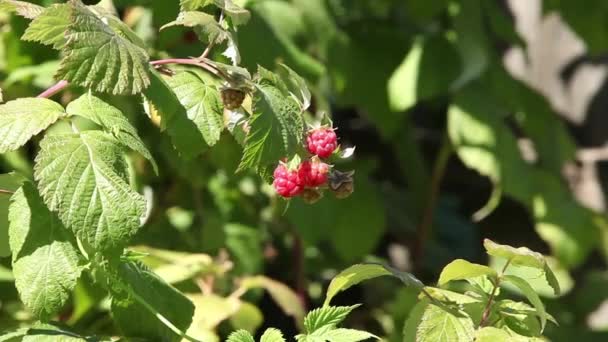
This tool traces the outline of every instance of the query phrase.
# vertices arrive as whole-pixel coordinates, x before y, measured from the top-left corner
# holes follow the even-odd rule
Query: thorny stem
[[[68,81],[64,80],[62,80],[57,83],[46,90],[37,96],[39,98],[48,98],[54,95],[62,90],[68,86]]]
[[[429,192],[421,220],[417,228],[417,239],[414,251],[415,260],[418,265],[422,264],[422,259],[426,243],[432,234],[433,219],[435,210],[437,203],[441,182],[442,181],[449,158],[452,152],[452,148],[448,137],[446,134],[440,150],[435,162],[431,180]]]
[[[153,66],[159,66],[169,64],[176,64],[191,65],[199,67],[204,69],[208,71],[216,76],[227,79],[230,77],[206,61],[205,57],[201,56],[200,58],[174,58],[164,59],[152,61],[149,63]],[[56,94],[66,88],[69,84],[69,82],[65,80],[61,80],[54,85],[44,91],[37,96],[39,98],[48,98]]]
[[[490,315],[491,311],[491,307],[494,301],[497,292],[504,274],[511,261],[510,258],[505,264],[502,270],[500,275],[497,278],[485,308],[480,323],[480,327],[481,327],[485,326],[486,322]]]

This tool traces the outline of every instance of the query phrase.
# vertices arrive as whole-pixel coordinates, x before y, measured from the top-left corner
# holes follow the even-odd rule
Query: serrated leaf
[[[266,75],[255,84],[256,89],[253,96],[253,113],[250,119],[250,131],[246,139],[243,155],[239,169],[252,168],[260,171],[273,164],[285,157],[291,157],[300,145],[303,134],[304,127],[299,104],[288,93],[284,84],[279,80],[277,75],[260,67],[260,72]]]
[[[426,297],[428,295],[433,298],[441,302],[448,303],[452,303],[461,305],[466,304],[477,303],[481,301],[480,299],[468,295],[455,292],[438,288],[431,287],[427,287],[424,288],[426,292],[425,294],[420,294],[419,296],[421,299]]]
[[[290,92],[301,105],[301,110],[304,111],[308,109],[311,103],[311,93],[308,87],[306,82],[303,78],[290,68],[286,65],[281,63],[279,65],[282,77],[286,85]]]
[[[375,339],[379,339],[378,337],[368,332],[359,330],[342,328],[330,330],[324,333],[319,336],[314,336],[324,341],[335,342],[356,342],[365,340],[373,338]]]
[[[543,303],[538,295],[527,281],[522,278],[512,275],[504,275],[502,279],[506,282],[509,282],[516,286],[528,299],[533,306],[534,306],[538,313],[539,318],[541,322],[541,332],[543,331],[546,324],[547,318],[547,314]]]
[[[113,280],[123,291],[112,293],[112,314],[121,330],[129,337],[137,337],[155,341],[180,341],[181,337],[176,334],[158,320],[156,314],[150,312],[150,308],[167,319],[181,331],[187,331],[191,324],[194,313],[194,306],[183,294],[173,287],[166,283],[146,267],[138,263],[130,262],[117,265],[116,275]],[[134,295],[146,302],[149,308],[144,307],[139,299],[135,299]]]
[[[503,245],[496,243],[489,239],[484,239],[484,247],[489,255],[504,258],[510,260],[511,264],[536,268],[542,270],[544,270],[546,263],[542,254],[533,251],[525,247],[521,247],[517,248],[506,245]]]
[[[448,342],[473,341],[474,335],[474,324],[470,317],[463,314],[460,318],[434,305],[428,305],[425,310],[420,322],[416,330],[416,342]]]
[[[177,19],[162,26],[160,30],[174,26],[182,26],[194,28],[200,39],[207,42],[216,44],[230,38],[229,34],[216,20],[213,16],[203,12],[193,11],[185,11],[187,12],[182,12],[178,15]]]
[[[334,296],[343,291],[366,280],[388,275],[393,276],[401,280],[405,285],[414,287],[421,290],[425,285],[409,273],[399,271],[384,265],[371,263],[369,264],[360,264],[354,265],[346,269],[333,278],[328,288],[325,301],[323,306],[328,306]]]
[[[37,322],[26,328],[22,328],[5,335],[0,336],[0,342],[109,342],[114,340],[110,338],[100,337],[85,337],[68,330],[59,323],[45,323]]]
[[[148,62],[149,56],[143,48],[132,42],[125,35],[115,32],[110,26],[79,2],[70,2],[71,10],[71,23],[66,33],[67,43],[64,48],[65,55],[56,77],[84,87],[90,88],[100,92],[107,92],[124,95],[136,94],[147,88],[150,83]]]
[[[42,13],[45,9],[44,7],[28,2],[23,1],[9,0],[0,0],[0,10],[8,12],[15,12],[21,16],[28,19],[33,19]]]
[[[156,163],[150,152],[138,135],[136,130],[133,126],[120,110],[89,93],[83,95],[66,106],[66,113],[71,116],[74,115],[86,118],[101,126],[107,131],[113,134],[118,141],[128,147],[144,156],[153,166],[156,173],[158,173],[158,168]]]
[[[16,149],[22,146],[33,137],[65,115],[65,112],[62,106],[55,102],[44,98],[19,98],[0,105],[0,153],[5,153]]]
[[[296,324],[300,324],[305,315],[304,308],[300,299],[294,291],[290,289],[287,285],[263,276],[256,276],[242,279],[241,286],[246,289],[261,288],[265,289],[270,295],[275,302],[283,311],[286,314],[294,317]]]
[[[268,328],[263,334],[261,337],[260,342],[285,342],[283,335],[280,330],[273,328]]]
[[[26,183],[12,196],[9,211],[10,228],[9,226],[10,245],[13,252],[12,263],[16,286],[23,302],[34,315],[44,321],[49,319],[63,308],[76,284],[81,272],[82,268],[79,264],[79,256],[71,234],[63,225],[55,213],[51,213],[45,205],[33,184]]]
[[[198,9],[214,3],[214,0],[180,0],[180,5],[182,9],[182,10],[189,11],[197,10]]]
[[[9,244],[9,237],[8,232],[9,228],[8,213],[11,195],[10,193],[15,191],[20,188],[25,179],[25,178],[16,173],[12,172],[7,174],[0,174],[0,189],[5,191],[5,193],[0,194],[0,258],[10,256],[11,252]]]
[[[222,102],[216,83],[212,77],[206,73],[194,71],[181,71],[167,80],[169,84],[182,105],[187,110],[188,119],[194,122],[208,145],[212,146],[217,143],[224,128]]]
[[[500,329],[493,327],[484,327],[476,331],[475,341],[480,342],[538,342],[545,341],[544,339],[519,335],[511,331]]]
[[[439,278],[438,284],[441,286],[452,280],[461,280],[485,275],[496,278],[497,274],[495,270],[487,266],[471,263],[462,259],[458,259],[453,261],[449,264],[444,267]]]
[[[82,240],[98,250],[105,250],[124,247],[140,227],[140,219],[145,211],[146,203],[142,196],[133,190],[127,182],[128,177],[123,147],[114,137],[107,133],[99,131],[87,131],[77,134],[46,135],[40,144],[41,150],[36,159],[35,172],[34,176],[38,183],[39,190],[45,202],[50,209],[57,212],[62,222]]]
[[[254,338],[248,331],[244,330],[239,330],[230,334],[226,342],[255,342]]]
[[[250,12],[234,3],[233,0],[214,0],[214,4],[218,7],[222,9],[227,16],[231,18],[232,22],[235,26],[244,24],[248,22],[251,16]]]
[[[194,122],[189,119],[188,113],[169,85],[157,71],[151,71],[151,84],[144,92],[146,100],[150,102],[159,113],[161,117],[161,127],[166,130],[171,138],[173,144],[181,155],[187,159],[191,159],[200,154],[207,146],[203,136]]]
[[[50,45],[55,49],[61,49],[66,43],[65,33],[70,25],[70,7],[66,4],[56,4],[47,8],[31,22],[21,38],[21,40],[38,42],[46,45]]]
[[[307,334],[311,334],[317,330],[321,329],[328,326],[334,327],[341,323],[353,310],[361,305],[355,305],[353,306],[341,306],[335,307],[327,306],[315,309],[309,312],[304,319],[304,324]]]

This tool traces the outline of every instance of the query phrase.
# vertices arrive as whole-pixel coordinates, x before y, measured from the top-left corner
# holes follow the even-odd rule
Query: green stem
[[[511,261],[510,258],[505,264],[501,272],[496,279],[496,281],[493,288],[483,313],[482,318],[480,322],[480,327],[486,326],[485,325],[490,315],[491,311],[491,307],[494,301],[497,292],[504,274]]]
[[[449,138],[446,133],[443,139],[441,148],[434,164],[432,176],[426,197],[426,203],[424,207],[422,217],[417,228],[417,240],[414,251],[415,260],[418,265],[421,264],[426,244],[432,234],[433,222],[434,214],[439,196],[440,187],[445,171],[448,162],[453,150],[452,149]]]

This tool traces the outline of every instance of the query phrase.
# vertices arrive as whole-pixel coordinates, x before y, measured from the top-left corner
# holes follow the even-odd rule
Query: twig
[[[11,195],[15,194],[14,193],[13,191],[2,189],[0,189],[0,194]]]
[[[435,210],[438,198],[441,182],[442,181],[449,158],[452,152],[452,148],[448,137],[446,134],[440,150],[435,162],[426,204],[424,208],[423,215],[417,228],[417,239],[414,251],[415,261],[417,265],[421,264],[426,244],[432,232],[433,220]]]
[[[502,279],[502,277],[504,274],[511,261],[510,258],[505,264],[502,270],[500,275],[498,276],[494,285],[494,287],[491,293],[483,313],[482,318],[480,322],[480,327],[483,327],[489,317],[491,312],[491,308]]]
[[[52,96],[61,91],[68,86],[69,82],[65,80],[61,80],[37,96],[39,98],[48,98]]]

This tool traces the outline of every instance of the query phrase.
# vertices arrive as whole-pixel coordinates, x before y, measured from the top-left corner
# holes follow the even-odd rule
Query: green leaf
[[[187,111],[169,85],[158,72],[151,70],[151,84],[144,92],[145,97],[148,102],[152,104],[153,110],[157,110],[161,117],[161,128],[165,129],[171,138],[173,144],[182,157],[186,159],[191,159],[200,154],[207,146],[201,132],[194,122],[190,120]]]
[[[250,131],[246,139],[243,155],[239,169],[251,168],[261,171],[270,165],[274,165],[279,160],[286,157],[290,158],[300,145],[304,130],[304,126],[301,114],[300,105],[288,92],[284,83],[279,79],[277,75],[260,67],[259,72],[262,76],[256,85],[253,101],[253,113],[250,119]]]
[[[574,285],[574,281],[568,270],[554,258],[545,256],[547,263],[547,267],[552,269],[551,273],[545,273],[545,271],[530,267],[514,265],[509,265],[504,273],[518,276],[529,282],[530,284],[541,297],[555,298],[565,294],[572,290]],[[489,266],[496,270],[502,270],[508,260],[503,258],[490,257]],[[549,279],[556,282],[552,286],[549,282]],[[555,289],[561,290],[556,294]],[[549,274],[553,275],[556,278],[552,278]]]
[[[180,5],[183,11],[191,11],[196,10],[198,9],[214,3],[214,0],[180,0]]]
[[[496,243],[489,239],[484,239],[484,247],[489,255],[504,258],[510,260],[512,264],[531,267],[544,270],[546,263],[542,254],[532,251],[526,247],[515,248],[507,245],[503,245]]]
[[[0,336],[0,342],[109,342],[114,340],[110,338],[98,337],[87,337],[81,336],[68,330],[58,323],[43,323],[37,322],[26,328],[22,328],[16,331]]]
[[[195,308],[194,315],[192,319],[193,322],[188,331],[188,334],[197,338],[202,338],[202,332],[215,330],[218,325],[232,316],[237,312],[241,304],[239,298],[226,297],[226,298],[211,294],[204,295],[202,294],[192,294],[187,296],[193,303]]]
[[[25,18],[30,19],[35,19],[39,15],[45,11],[45,7],[40,6],[29,2],[12,0],[0,0],[0,10],[8,12],[14,11],[19,15]]]
[[[487,266],[471,263],[462,259],[458,259],[453,261],[449,264],[444,267],[439,278],[438,284],[442,286],[450,281],[455,280],[464,280],[464,279],[477,277],[485,275],[495,278],[497,274],[495,270]]]
[[[366,280],[389,275],[396,277],[408,286],[412,286],[421,290],[424,286],[421,282],[412,275],[408,273],[399,271],[384,265],[376,264],[357,264],[346,269],[333,278],[328,288],[324,306],[328,306],[334,296],[343,291]]]
[[[25,180],[25,178],[16,173],[12,173],[4,174],[0,174],[0,189],[5,191],[5,193],[0,194],[0,258],[10,256],[11,252],[9,245],[9,234],[8,236],[9,227],[8,214],[10,198],[11,198],[10,192],[14,192],[21,187],[22,184]]]
[[[434,305],[428,305],[425,310],[420,322],[416,330],[416,342],[442,342],[465,341],[473,341],[474,335],[474,324],[470,317],[463,314],[460,318]]]
[[[188,118],[194,122],[208,145],[211,146],[215,145],[219,139],[224,126],[222,101],[215,81],[210,75],[200,71],[181,71],[167,80],[180,102],[187,111]]]
[[[417,328],[420,324],[422,318],[430,302],[428,298],[423,298],[415,305],[409,313],[404,325],[403,330],[403,342],[417,342],[416,332],[417,334]]]
[[[304,326],[308,335],[320,329],[328,327],[334,327],[341,323],[353,310],[361,305],[354,305],[352,306],[337,306],[339,307],[326,306],[315,309],[307,314],[304,320]]]
[[[181,292],[166,283],[146,267],[137,263],[129,262],[117,265],[116,275],[113,281],[121,287],[123,291],[112,293],[112,314],[120,329],[129,337],[137,337],[155,341],[159,340],[166,341],[180,341],[181,337],[177,335],[158,320],[156,313],[160,314],[182,331],[187,331],[192,322],[192,318],[194,314],[194,305]],[[152,314],[151,310],[157,312]]]
[[[279,69],[282,78],[290,92],[296,99],[300,104],[302,112],[303,111],[307,110],[311,103],[311,93],[309,89],[305,80],[293,70],[284,64],[280,63],[279,65],[280,69]]]
[[[235,314],[230,317],[230,322],[231,326],[235,329],[243,329],[253,333],[264,323],[264,316],[261,310],[254,304],[247,302],[242,302],[238,310]]]
[[[55,49],[60,49],[65,45],[66,41],[65,33],[70,25],[70,7],[66,4],[56,4],[47,8],[32,21],[24,33],[21,39],[27,41],[32,41],[41,43],[46,45],[50,45]]]
[[[260,342],[285,342],[285,340],[281,331],[277,329],[273,328],[268,328],[263,334],[261,337]]]
[[[100,99],[94,96],[90,92],[69,103],[66,109],[67,114],[71,116],[74,115],[86,118],[101,126],[107,131],[113,134],[118,141],[126,146],[139,153],[151,162],[156,173],[158,173],[158,168],[156,163],[150,152],[138,135],[136,130],[133,126],[121,111]]]
[[[461,88],[469,82],[476,79],[483,74],[489,64],[488,44],[487,40],[486,31],[484,27],[484,15],[482,11],[483,7],[480,0],[462,0],[459,13],[453,18],[454,22],[454,28],[457,35],[456,47],[461,56],[461,60],[463,64],[463,69],[460,75],[452,84],[453,89]]]
[[[118,33],[78,1],[70,2],[71,10],[71,23],[66,34],[67,43],[63,49],[65,54],[56,77],[84,87],[93,89],[100,92],[108,92],[121,95],[136,94],[147,88],[150,83],[148,72],[148,64],[149,56],[145,50],[131,41],[123,34]]]
[[[430,39],[417,39],[402,63],[394,72],[388,81],[388,95],[392,111],[405,111],[421,101],[430,99],[439,95],[447,94],[450,84],[457,78],[459,67],[457,54],[449,43],[443,38],[434,38]]]
[[[57,103],[45,98],[20,98],[0,105],[0,153],[5,153],[16,149],[22,146],[33,137],[65,115],[63,107]]]
[[[122,145],[110,134],[99,131],[87,131],[77,134],[46,135],[40,144],[41,150],[36,159],[35,176],[44,201],[52,211],[57,211],[63,223],[83,241],[99,250],[105,250],[124,247],[140,227],[140,219],[145,211],[146,204],[142,196],[135,192],[128,183],[127,167]]]
[[[9,212],[10,228],[9,226],[10,245],[13,252],[13,273],[15,277],[15,284],[19,292],[21,299],[28,309],[32,311],[34,315],[44,321],[49,319],[63,308],[76,284],[81,272],[82,268],[79,264],[79,256],[71,234],[63,225],[55,213],[50,212],[32,183],[25,183],[12,197]]]
[[[251,16],[250,12],[234,3],[233,0],[214,0],[214,4],[218,7],[222,9],[226,15],[230,18],[235,26],[244,24],[248,22]]]
[[[502,279],[506,282],[509,282],[516,286],[528,299],[532,305],[536,308],[539,318],[541,322],[541,333],[544,328],[546,324],[547,318],[547,314],[543,303],[538,295],[527,281],[519,277],[512,275],[504,275]]]
[[[426,292],[426,294],[420,294],[419,297],[424,298],[427,294],[431,297],[437,300],[448,304],[452,303],[460,305],[475,303],[479,303],[481,299],[474,297],[468,295],[455,292],[438,288],[430,287],[426,286],[424,289]]]
[[[239,330],[230,334],[226,342],[255,342],[254,338],[248,331],[244,330]]]
[[[299,297],[294,291],[284,284],[263,276],[257,276],[253,277],[249,277],[242,279],[241,286],[246,289],[261,288],[265,289],[270,295],[275,302],[282,310],[286,314],[294,317],[296,324],[301,324],[305,314],[303,305]]]
[[[356,342],[365,340],[373,338],[375,339],[379,339],[378,337],[372,334],[365,331],[350,329],[342,328],[338,328],[323,333],[314,337],[325,341],[334,342]]]
[[[538,342],[545,341],[544,339],[519,335],[511,331],[504,330],[493,327],[484,327],[476,331],[475,341],[480,342]]]
[[[180,12],[180,13],[177,19],[162,26],[160,30],[174,26],[178,26],[193,27],[201,40],[211,43],[218,44],[230,38],[230,34],[219,24],[213,16],[203,12],[192,11]]]

